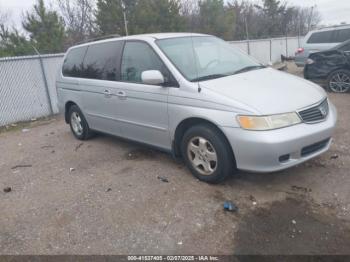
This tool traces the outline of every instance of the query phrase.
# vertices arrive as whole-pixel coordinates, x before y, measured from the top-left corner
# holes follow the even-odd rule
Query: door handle
[[[105,97],[109,97],[108,98],[112,96],[111,92],[109,92],[111,91],[107,89],[103,91],[103,95],[104,93]]]
[[[124,98],[125,100],[126,96],[126,93],[123,91],[118,91],[116,94],[119,98],[123,99]]]

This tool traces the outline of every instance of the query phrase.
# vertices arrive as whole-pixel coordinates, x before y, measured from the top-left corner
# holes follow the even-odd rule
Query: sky
[[[339,24],[342,22],[350,23],[350,0],[286,0],[290,5],[308,6],[310,7],[316,5],[321,14],[322,18],[322,24],[326,25]],[[4,10],[10,14],[11,20],[8,24],[12,25],[21,26],[21,19],[23,12],[31,9],[36,0],[0,0],[0,11]],[[255,3],[260,1],[258,0],[250,0]],[[54,0],[44,0],[47,2],[51,2]],[[285,0],[280,0],[283,2]]]

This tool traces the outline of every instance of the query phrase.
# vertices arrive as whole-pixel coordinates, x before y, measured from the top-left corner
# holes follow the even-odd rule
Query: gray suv
[[[60,108],[65,114],[65,119],[77,139],[89,139],[95,130],[150,145],[183,158],[187,166],[198,179],[211,183],[216,183],[225,179],[237,169],[258,172],[272,172],[291,167],[324,153],[330,147],[332,134],[336,123],[336,110],[321,87],[302,79],[264,66],[227,43],[213,36],[198,34],[174,33],[170,34],[154,34],[124,37],[92,42],[70,48],[65,56],[63,66],[57,76],[57,89]]]
[[[295,55],[295,61],[296,65],[300,67],[304,67],[307,60],[310,54],[327,50],[333,48],[341,43],[350,39],[350,25],[344,25],[340,26],[327,27],[322,29],[309,32],[305,37],[302,45],[297,51]]]

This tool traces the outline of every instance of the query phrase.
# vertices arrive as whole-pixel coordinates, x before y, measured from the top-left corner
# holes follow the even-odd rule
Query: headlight
[[[288,113],[284,114],[265,116],[248,116],[238,115],[237,119],[240,125],[243,129],[251,130],[255,130],[259,131],[264,130],[269,130],[281,128],[286,127],[300,123],[301,123],[301,119],[299,117],[296,113]]]

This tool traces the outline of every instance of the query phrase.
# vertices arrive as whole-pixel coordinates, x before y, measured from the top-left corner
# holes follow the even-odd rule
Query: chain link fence
[[[281,61],[281,55],[288,57],[294,57],[296,50],[300,47],[301,39],[300,37],[281,37],[279,38],[264,39],[254,40],[234,41],[230,43],[255,58],[260,62],[264,64],[268,64],[269,62],[276,63]]]
[[[57,100],[57,96],[55,86],[55,78],[59,67],[61,66],[63,54],[57,54],[53,55],[31,56],[20,57],[4,58],[0,58],[0,126],[21,121],[25,121],[58,113]]]
[[[55,85],[55,79],[58,71],[62,63],[63,54],[52,54],[54,55],[28,56],[20,57],[0,58],[0,126],[2,126],[21,121],[26,121],[59,113],[57,102],[57,95]],[[299,39],[296,37],[292,38],[282,38],[229,42],[254,57],[263,64],[279,62],[281,59],[281,55],[292,56],[299,46]]]

